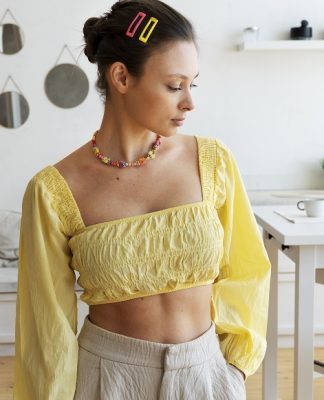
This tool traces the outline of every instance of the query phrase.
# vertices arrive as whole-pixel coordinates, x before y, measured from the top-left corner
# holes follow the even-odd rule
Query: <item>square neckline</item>
[[[204,189],[204,176],[202,172],[202,164],[200,147],[200,143],[197,136],[193,135],[196,141],[197,147],[197,153],[199,176],[202,197],[201,201],[182,204],[175,206],[153,211],[146,213],[135,215],[128,216],[106,221],[99,222],[94,224],[87,225],[85,224],[78,205],[74,196],[65,178],[55,166],[51,164],[47,166],[55,170],[61,181],[64,185],[65,190],[68,194],[73,204],[76,213],[77,213],[79,221],[82,226],[81,230],[84,231],[94,228],[106,225],[108,226],[137,219],[147,218],[151,216],[158,215],[170,212],[175,210],[187,208],[196,206],[197,207],[204,206],[207,202]]]

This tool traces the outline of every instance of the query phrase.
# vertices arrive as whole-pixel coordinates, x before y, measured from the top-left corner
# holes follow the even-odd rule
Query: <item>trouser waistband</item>
[[[102,328],[92,323],[87,315],[84,320],[78,339],[79,345],[86,350],[100,357],[123,363],[152,367],[168,369],[177,369],[200,364],[217,355],[223,357],[219,345],[219,341],[214,322],[212,320],[210,327],[200,336],[188,342],[173,344],[168,344],[144,340],[115,333]]]

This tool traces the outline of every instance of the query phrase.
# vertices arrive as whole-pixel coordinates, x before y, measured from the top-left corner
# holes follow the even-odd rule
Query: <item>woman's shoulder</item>
[[[26,186],[26,191],[34,191],[39,190],[44,187],[47,187],[49,182],[53,179],[53,176],[52,165],[48,164],[35,172],[28,180]]]
[[[65,200],[63,199],[68,196],[66,185],[66,177],[71,169],[68,166],[73,164],[70,161],[70,154],[68,156],[54,164],[47,164],[36,171],[29,179],[26,184],[24,196],[30,195],[31,196],[41,196],[42,199],[54,204]]]
[[[69,181],[67,180],[71,170],[69,167],[70,162],[68,157],[64,162],[61,160],[55,164],[49,164],[38,170],[30,179],[27,184],[23,197],[23,205],[26,204],[28,208],[30,204],[36,204],[47,210],[52,210],[63,223],[65,231],[70,234],[79,229],[82,225],[74,199],[69,186]]]
[[[230,148],[225,141],[217,137],[210,137],[212,136],[194,134],[190,136],[196,137],[200,148],[200,152],[203,163],[206,162],[212,162],[221,163],[227,160],[232,156],[232,152]],[[191,135],[182,135],[185,137]]]
[[[192,135],[197,138],[199,146],[200,165],[201,164],[204,177],[203,181],[206,188],[212,188],[214,201],[217,208],[221,207],[224,203],[226,196],[226,183],[229,170],[229,166],[231,158],[231,150],[224,141],[218,138],[205,135]]]
[[[55,206],[62,201],[62,184],[56,170],[52,165],[48,164],[37,171],[27,182],[23,195],[23,205],[26,201],[27,203],[34,202]]]

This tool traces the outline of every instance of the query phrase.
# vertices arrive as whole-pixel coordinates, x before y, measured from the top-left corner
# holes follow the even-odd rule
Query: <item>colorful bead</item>
[[[161,135],[157,135],[157,137],[150,150],[145,157],[141,157],[137,160],[133,162],[128,162],[121,160],[112,161],[108,156],[101,154],[99,149],[96,143],[96,136],[99,131],[97,130],[93,135],[91,140],[92,144],[92,150],[95,156],[101,161],[107,165],[116,167],[121,168],[136,166],[141,166],[145,164],[147,160],[154,159],[156,156],[156,151],[161,143]]]

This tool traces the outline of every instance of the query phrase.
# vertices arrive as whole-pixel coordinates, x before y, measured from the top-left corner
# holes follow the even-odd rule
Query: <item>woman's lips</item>
[[[186,119],[172,119],[172,121],[173,121],[175,125],[180,126],[182,126],[185,120]]]

